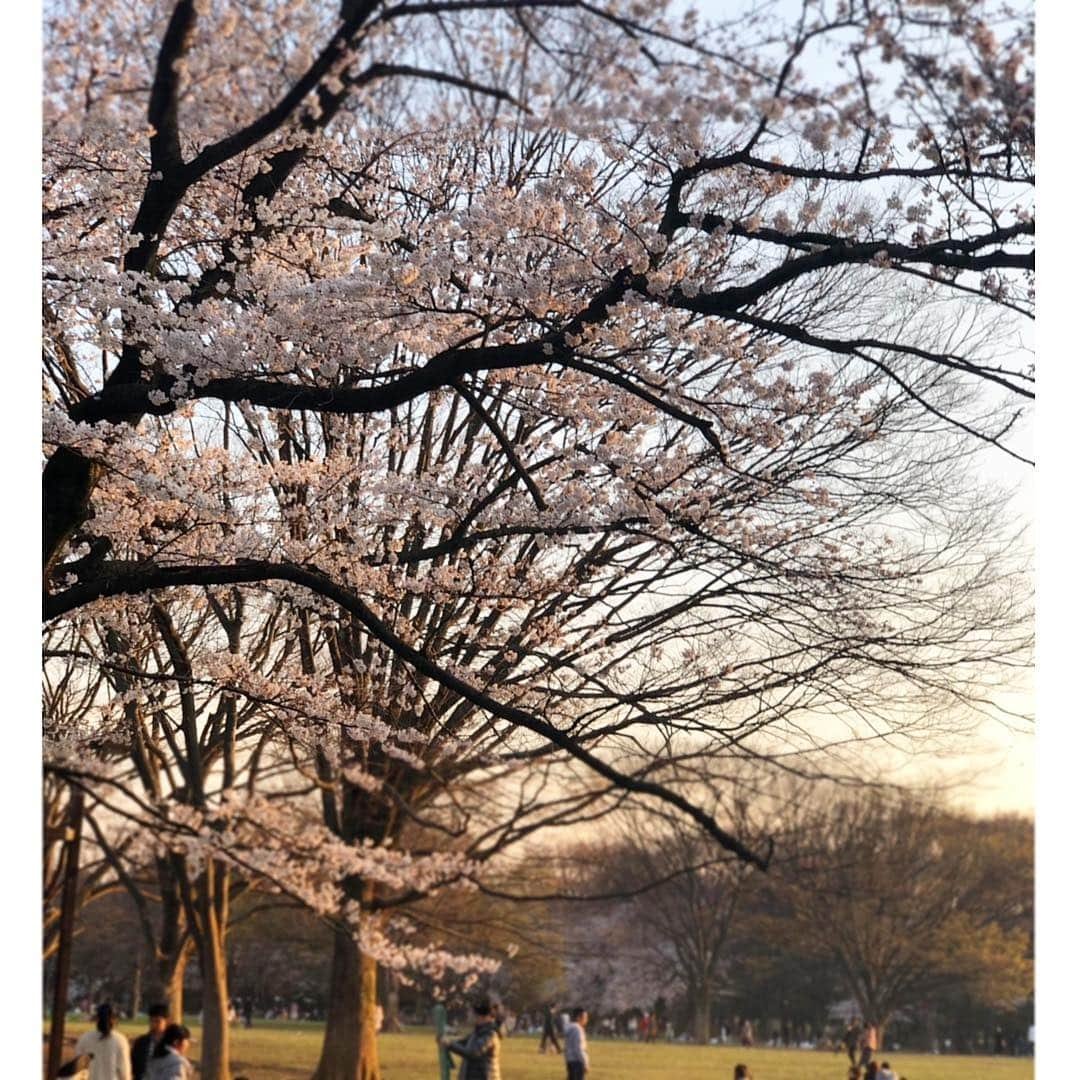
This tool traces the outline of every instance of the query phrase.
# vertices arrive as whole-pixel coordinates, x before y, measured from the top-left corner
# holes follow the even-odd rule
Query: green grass
[[[730,1080],[736,1062],[748,1063],[756,1080],[845,1080],[847,1057],[829,1052],[653,1044],[645,1045],[596,1038],[590,1044],[590,1080]],[[312,1074],[321,1043],[322,1026],[316,1023],[258,1021],[253,1029],[233,1028],[232,1036],[233,1074],[253,1080],[305,1080]],[[884,1055],[898,1073],[910,1080],[1033,1080],[1033,1059],[891,1053]],[[438,1080],[432,1029],[414,1029],[404,1034],[379,1036],[383,1080]],[[538,1037],[513,1035],[502,1043],[502,1072],[505,1080],[563,1080],[566,1071],[559,1056],[537,1054]],[[189,1021],[194,1037],[191,1058],[198,1061],[200,1031]],[[121,1028],[130,1038],[144,1030],[143,1025],[122,1024]],[[68,1032],[74,1037],[90,1025],[69,1022]]]

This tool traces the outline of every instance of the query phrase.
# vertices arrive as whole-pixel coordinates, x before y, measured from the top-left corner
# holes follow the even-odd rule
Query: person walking
[[[449,1052],[462,1058],[457,1080],[501,1080],[500,1067],[500,1039],[493,1007],[489,999],[481,997],[473,1006],[476,1022],[473,1032],[464,1040],[452,1041],[446,1037],[440,1042]]]
[[[194,1080],[194,1067],[186,1056],[191,1040],[190,1031],[185,1026],[178,1024],[170,1024],[165,1030],[152,1058],[146,1080]]]
[[[879,1038],[877,1025],[875,1020],[869,1019],[864,1026],[860,1041],[861,1056],[858,1065],[863,1069],[867,1069],[878,1048]]]
[[[848,1054],[850,1063],[853,1067],[857,1065],[857,1057],[861,1039],[860,1022],[856,1018],[852,1018],[849,1023],[843,1035],[842,1040],[844,1046]]]
[[[579,1007],[573,1009],[570,1014],[570,1021],[564,1032],[565,1056],[567,1071],[567,1080],[584,1080],[589,1068],[589,1062],[585,1030],[588,1020],[588,1012],[584,1009]]]
[[[558,1037],[555,1018],[555,1001],[549,1001],[544,1007],[542,1026],[542,1036],[539,1048],[539,1053],[545,1053],[549,1042],[553,1047],[555,1053],[561,1053],[562,1049]]]
[[[111,1004],[106,1003],[99,1006],[96,1012],[96,1029],[80,1036],[75,1045],[75,1057],[90,1056],[89,1080],[131,1080],[131,1052],[127,1037],[114,1030],[118,1018]]]
[[[168,1010],[165,1004],[153,1004],[148,1011],[149,1031],[132,1041],[130,1052],[132,1080],[145,1080],[152,1056],[168,1025]]]

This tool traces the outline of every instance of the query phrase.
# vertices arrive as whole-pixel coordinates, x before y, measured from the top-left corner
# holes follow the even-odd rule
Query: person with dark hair
[[[842,1037],[842,1042],[847,1052],[850,1063],[854,1068],[857,1064],[857,1059],[861,1035],[860,1027],[860,1023],[856,1018],[852,1018],[849,1023]]]
[[[539,1048],[539,1053],[546,1053],[549,1041],[556,1053],[562,1053],[562,1048],[559,1043],[555,1017],[555,1001],[550,1001],[544,1005],[542,1027],[542,1036]]]
[[[567,1069],[567,1080],[584,1080],[589,1067],[589,1062],[585,1030],[588,1020],[588,1012],[579,1006],[571,1010],[570,1021],[564,1033],[565,1058]]]
[[[146,1080],[194,1080],[194,1067],[186,1057],[186,1053],[190,1045],[191,1037],[189,1029],[183,1025],[172,1023],[167,1026],[154,1052],[147,1075]]]
[[[752,1076],[747,1065],[741,1063],[735,1065],[734,1072],[734,1080],[752,1080]]]
[[[168,1024],[168,1010],[165,1004],[153,1004],[148,1011],[149,1031],[131,1042],[131,1062],[132,1080],[145,1080],[151,1058]]]
[[[75,1047],[75,1057],[90,1056],[89,1080],[131,1080],[130,1048],[127,1038],[122,1034],[114,1030],[118,1018],[111,1004],[106,1003],[99,1006],[96,1012],[96,1029],[80,1036]]]
[[[897,1080],[897,1075],[891,1068],[888,1061],[883,1061],[877,1075],[878,1075],[878,1080]]]
[[[878,1063],[872,1059],[866,1065],[864,1080],[879,1080],[879,1070]]]
[[[473,1006],[476,1022],[473,1032],[465,1039],[454,1041],[445,1036],[440,1042],[449,1052],[462,1058],[457,1080],[500,1080],[500,1038],[498,1025],[491,1001],[485,997],[476,1001]]]

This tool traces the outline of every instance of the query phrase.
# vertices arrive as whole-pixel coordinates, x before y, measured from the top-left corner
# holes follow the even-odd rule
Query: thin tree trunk
[[[334,939],[328,1014],[321,1056],[313,1080],[379,1080],[379,1070],[375,1018],[377,999],[377,965],[374,959],[361,953],[351,936],[337,929]]]
[[[67,1007],[68,982],[76,911],[83,801],[82,790],[72,786],[67,817],[68,837],[57,953],[56,971],[47,1063],[47,1076],[54,1076],[62,1063],[63,1041]]]
[[[698,990],[694,998],[694,1029],[696,1042],[703,1044],[708,1044],[711,1032],[711,993],[707,986]]]
[[[226,934],[228,918],[228,873],[225,866],[210,860],[197,885],[196,907],[198,927],[195,934],[202,988],[203,1020],[202,1037],[201,1080],[231,1080],[228,1012],[229,998],[227,976]]]
[[[140,957],[135,966],[133,979],[131,1013],[132,1019],[136,1019],[141,1010],[142,996],[142,961]]]
[[[924,1024],[926,1035],[927,1044],[926,1049],[931,1052],[937,1050],[937,1021],[936,1012],[931,1006],[927,1005],[924,1010]]]
[[[184,985],[186,969],[193,951],[193,943],[189,937],[176,952],[159,961],[157,972],[159,980],[157,989],[162,1003],[166,1005],[170,1022],[183,1023]]]
[[[208,935],[199,952],[203,1011],[201,1080],[231,1080],[228,1014],[228,995],[224,941],[220,935]]]
[[[400,1019],[400,1003],[399,982],[397,974],[392,970],[384,969],[386,974],[385,1013],[382,1031],[391,1032],[400,1032],[404,1029]]]

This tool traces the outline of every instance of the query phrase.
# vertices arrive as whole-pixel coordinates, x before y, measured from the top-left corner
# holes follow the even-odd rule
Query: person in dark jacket
[[[559,1042],[555,1016],[555,1002],[551,1001],[544,1005],[542,1028],[542,1036],[539,1048],[539,1053],[545,1053],[550,1043],[556,1053],[562,1054],[562,1048]]]
[[[857,1065],[857,1057],[861,1039],[861,1024],[857,1019],[852,1018],[849,1023],[847,1028],[843,1034],[842,1041],[848,1055],[850,1063],[853,1067]]]
[[[147,1033],[135,1039],[131,1044],[131,1058],[132,1080],[146,1080],[150,1060],[168,1024],[168,1008],[163,1004],[154,1004],[148,1011],[149,1029]]]
[[[489,999],[483,998],[476,1001],[473,1008],[476,1022],[473,1032],[465,1039],[453,1041],[445,1037],[442,1043],[448,1051],[462,1058],[457,1080],[501,1080],[500,1067],[500,1038],[498,1025],[492,1004]]]

